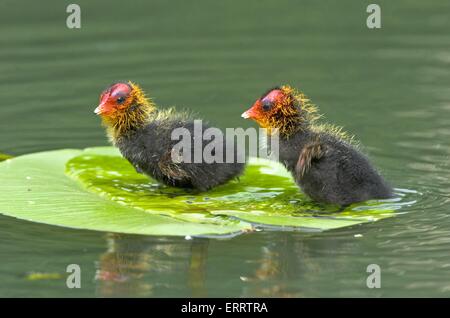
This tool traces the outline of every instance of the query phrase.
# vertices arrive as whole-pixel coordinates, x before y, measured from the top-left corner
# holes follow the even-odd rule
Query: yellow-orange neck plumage
[[[281,100],[275,103],[273,108],[268,115],[262,117],[261,121],[259,121],[261,126],[268,129],[268,133],[270,134],[273,128],[277,128],[279,132],[282,136],[288,137],[296,132],[312,125],[315,120],[320,117],[317,113],[317,109],[309,100],[306,95],[288,85],[284,85],[279,88],[283,93],[285,97]]]
[[[146,96],[142,89],[136,84],[131,82],[127,82],[132,88],[125,102],[112,113],[102,117],[102,124],[106,127],[108,135],[112,142],[115,143],[117,139],[145,125],[151,119],[152,115],[156,113],[156,107],[152,100]]]
[[[293,102],[297,102],[300,107],[300,111],[296,113],[290,107],[285,113],[278,125],[281,126],[280,133],[287,137],[302,129],[306,129],[316,134],[326,134],[331,135],[356,147],[360,146],[358,142],[354,137],[354,136],[344,131],[342,127],[327,123],[321,123],[319,120],[322,116],[318,111],[317,107],[311,103],[309,98],[303,93],[295,89],[288,85],[285,85],[280,88],[286,95],[291,96],[295,99]]]

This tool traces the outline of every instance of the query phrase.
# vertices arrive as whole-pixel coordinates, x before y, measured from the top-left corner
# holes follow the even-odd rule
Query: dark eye
[[[262,105],[262,109],[265,111],[269,111],[272,107],[272,104],[268,101],[263,101]]]
[[[123,103],[125,101],[125,97],[123,96],[119,96],[121,97],[118,97],[116,101],[118,101],[116,102],[120,104]]]

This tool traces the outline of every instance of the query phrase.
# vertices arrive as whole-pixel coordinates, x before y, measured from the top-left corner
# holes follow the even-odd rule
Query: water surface
[[[365,25],[367,1],[205,1],[109,1],[108,5],[77,0],[82,10],[82,29],[68,30],[65,25],[67,1],[21,1],[3,0],[0,7],[0,151],[14,155],[60,148],[80,148],[108,144],[94,111],[100,91],[114,81],[131,79],[141,84],[159,105],[191,108],[219,127],[248,127],[253,124],[239,117],[265,89],[280,83],[288,83],[305,91],[332,123],[342,125],[359,139],[375,164],[396,188],[416,191],[411,195],[417,203],[401,209],[396,217],[373,223],[320,233],[262,231],[224,240],[129,236],[74,230],[36,224],[0,216],[0,296],[88,297],[101,296],[273,296],[286,297],[341,296],[431,296],[448,297],[450,293],[450,207],[450,18],[450,3],[446,1],[425,2],[421,1],[378,1],[382,9],[382,29],[370,31]],[[66,265],[77,263],[82,267],[82,289],[67,290],[64,279],[29,280],[29,272],[65,273]],[[367,265],[379,264],[382,271],[382,289],[366,288]]]

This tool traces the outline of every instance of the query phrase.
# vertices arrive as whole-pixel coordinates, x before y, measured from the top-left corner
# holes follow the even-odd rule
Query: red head
[[[145,95],[139,86],[131,82],[126,83],[120,82],[112,85],[102,92],[99,104],[94,112],[102,117],[102,122],[106,127],[110,136],[113,140],[127,132],[145,124],[152,113],[156,110],[155,106]]]
[[[292,88],[288,86],[284,86],[271,89],[264,94],[254,103],[252,107],[242,114],[242,117],[248,119],[252,119],[258,123],[261,127],[270,129],[277,128],[283,133],[291,130],[295,124],[298,124],[301,120],[301,99],[302,95],[297,96]]]
[[[111,86],[101,93],[100,100],[98,107],[94,111],[97,115],[106,116],[112,116],[116,113],[124,110],[128,108],[133,101],[132,98],[132,93],[134,89],[131,83],[116,83]]]

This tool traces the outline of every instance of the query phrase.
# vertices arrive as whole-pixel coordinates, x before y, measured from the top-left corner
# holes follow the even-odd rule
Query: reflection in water
[[[207,239],[200,239],[198,240],[193,240],[191,246],[191,251],[189,264],[188,277],[188,285],[192,292],[192,297],[208,297],[207,292],[205,284],[206,274],[206,265],[208,252],[209,240]]]
[[[209,255],[215,250],[213,245],[219,241],[201,238],[190,240],[175,238],[160,238],[111,234],[107,236],[108,250],[101,255],[97,267],[96,277],[97,285],[97,297],[164,297],[166,292],[182,296],[195,297],[218,296],[209,292],[208,287],[215,288],[216,280],[214,276],[209,283],[207,281],[208,271],[212,271],[216,268],[217,256]],[[227,263],[219,264],[225,268],[237,268],[230,277],[226,269],[217,283],[230,282],[234,281],[238,283],[238,294],[243,297],[297,297],[306,296],[300,291],[303,289],[302,280],[307,284],[311,283],[308,276],[312,273],[319,274],[322,270],[321,265],[311,254],[315,248],[320,248],[315,240],[310,241],[294,240],[293,233],[287,233],[274,241],[266,240],[266,245],[248,253],[245,258],[233,258]],[[237,243],[233,249],[239,249],[239,241]],[[185,291],[178,286],[186,286]],[[331,244],[337,246],[335,242],[328,242]],[[179,290],[174,293],[174,288]]]
[[[348,242],[341,244],[339,240],[329,240],[325,242],[321,242],[314,239],[315,235],[311,233],[311,236],[298,233],[284,233],[280,239],[273,241],[262,248],[258,257],[254,262],[256,266],[248,276],[242,276],[241,279],[245,283],[242,294],[243,297],[304,297],[309,296],[303,291],[310,289],[310,293],[322,288],[324,285],[320,278],[321,274],[326,272],[333,268],[333,270],[343,270],[335,258],[331,258],[329,263],[322,263],[317,261],[315,254],[322,249],[328,249],[343,248]]]
[[[151,295],[153,285],[147,283],[142,279],[144,275],[151,267],[151,253],[147,253],[149,246],[143,244],[143,242],[132,237],[110,234],[107,239],[108,245],[108,249],[100,258],[95,279],[99,281],[97,294],[102,297],[123,296],[129,295],[140,296]]]
[[[203,297],[207,296],[204,285],[208,245],[208,239],[198,239],[187,242],[179,239],[164,239],[114,234],[109,234],[107,238],[108,250],[100,258],[95,278],[98,282],[97,295],[101,297],[132,297],[159,296],[154,291],[158,289],[171,288],[171,278],[164,282],[164,277],[176,277],[180,273],[185,273],[192,296],[197,297]],[[186,256],[187,262],[182,256]]]
[[[295,258],[292,257],[292,254],[302,254],[303,246],[294,246],[294,242],[287,240],[285,235],[285,239],[278,243],[262,247],[260,259],[256,261],[257,267],[250,276],[242,276],[241,280],[247,283],[243,291],[243,297],[299,297],[302,295],[297,290],[290,289],[287,283],[293,271],[301,269],[295,263]],[[305,264],[309,263],[308,258],[304,258]],[[291,262],[286,261],[291,259]]]

